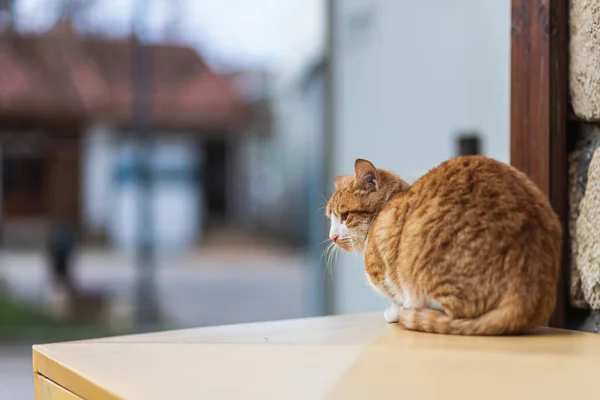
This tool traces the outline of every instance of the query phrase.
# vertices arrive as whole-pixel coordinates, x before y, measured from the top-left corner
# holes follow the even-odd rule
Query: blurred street
[[[302,268],[304,260],[303,255],[258,243],[224,236],[213,240],[206,248],[183,254],[165,256],[159,259],[156,280],[160,307],[173,325],[179,328],[207,325],[298,317],[302,314],[303,276]],[[111,300],[111,309],[116,313],[127,313],[133,306],[135,275],[135,264],[133,258],[119,253],[107,251],[84,250],[78,255],[75,268],[76,281],[81,289],[105,292]],[[50,293],[44,256],[40,253],[5,251],[0,256],[1,274],[10,284],[11,294],[16,298],[42,304],[49,300]]]
[[[303,255],[253,240],[239,235],[224,234],[208,238],[209,245],[189,253],[162,257],[157,273],[157,285],[161,308],[173,326],[177,328],[278,319],[296,318],[303,315]],[[113,309],[124,314],[121,318],[128,319],[127,313],[133,310],[133,301],[135,271],[133,260],[121,254],[104,250],[85,250],[78,255],[75,271],[79,288],[91,290],[106,290]],[[47,270],[42,253],[5,251],[0,256],[1,274],[10,284],[11,293],[16,298],[40,304],[49,301],[50,291],[48,287]],[[34,390],[31,370],[31,353],[30,342],[18,346],[0,345],[0,392],[5,393],[5,385],[10,385],[7,398],[18,400],[34,398]]]

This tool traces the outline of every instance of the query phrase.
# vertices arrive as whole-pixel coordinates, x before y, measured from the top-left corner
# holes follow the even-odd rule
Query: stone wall
[[[571,104],[578,122],[576,129],[569,135],[576,135],[575,145],[569,155],[569,232],[571,240],[571,272],[570,289],[571,305],[577,308],[589,308],[600,311],[600,0],[570,0],[570,34],[569,55],[570,63],[569,80]],[[585,329],[586,322],[581,327]]]
[[[580,308],[586,308],[588,304],[596,309],[600,309],[600,228],[600,187],[600,127],[587,124],[582,127],[573,152],[569,156],[569,202],[570,206],[569,221],[569,231],[571,239],[571,302],[573,306]]]

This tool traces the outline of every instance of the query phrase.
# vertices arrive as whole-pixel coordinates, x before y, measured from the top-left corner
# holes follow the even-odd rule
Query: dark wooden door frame
[[[563,225],[565,240],[564,254],[556,308],[550,322],[551,327],[564,327],[568,302],[568,240],[567,218],[568,214],[567,157],[568,81],[568,0],[512,0],[511,49],[511,164],[528,175],[549,198]]]

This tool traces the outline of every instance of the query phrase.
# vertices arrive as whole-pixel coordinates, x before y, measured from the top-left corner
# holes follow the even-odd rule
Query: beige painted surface
[[[459,398],[463,399],[558,398],[589,398],[597,394],[596,368],[600,359],[600,336],[542,328],[533,335],[517,337],[459,337],[425,334],[404,331],[396,325],[385,325],[381,313],[197,329],[107,339],[34,346],[34,370],[85,399],[168,399],[227,398],[287,399],[392,397],[417,399]]]
[[[37,394],[37,400],[82,400],[80,397],[67,390],[41,375],[36,375],[35,378],[36,382]]]

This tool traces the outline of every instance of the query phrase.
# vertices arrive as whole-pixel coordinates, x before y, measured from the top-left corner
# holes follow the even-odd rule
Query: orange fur
[[[410,186],[392,172],[376,168],[366,160],[356,160],[354,177],[344,176],[336,178],[336,189],[327,206],[326,215],[343,221],[344,233],[335,243],[345,251],[364,251],[365,269],[372,284],[392,300],[395,306],[386,311],[386,317],[407,329],[435,333],[467,335],[493,335],[522,333],[547,321],[554,308],[562,247],[562,231],[561,226],[546,197],[524,174],[505,164],[482,156],[457,157],[439,165]]]

